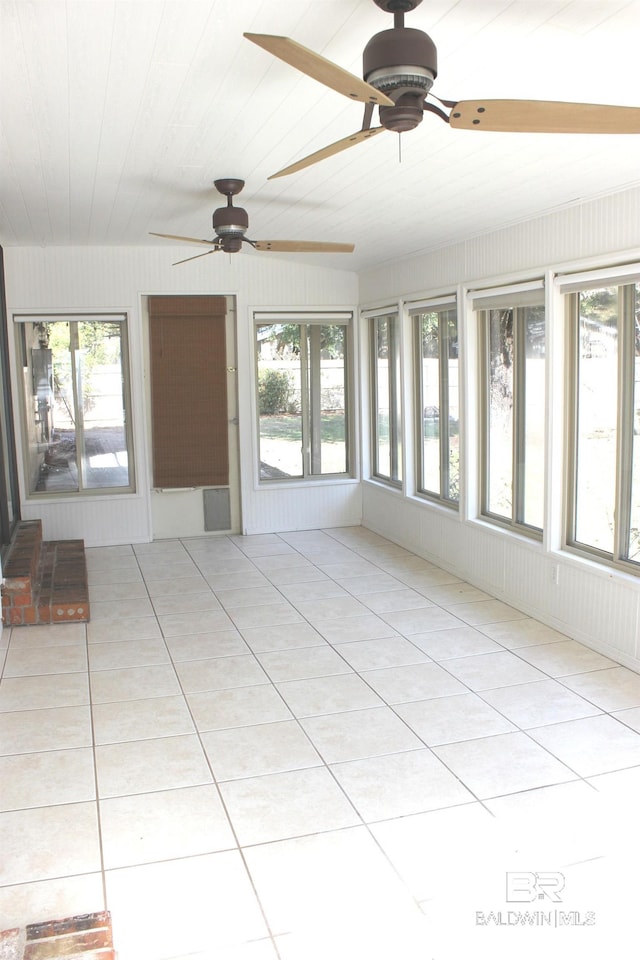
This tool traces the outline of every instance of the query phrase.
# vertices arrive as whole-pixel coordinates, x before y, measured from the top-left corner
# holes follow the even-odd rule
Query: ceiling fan
[[[244,209],[234,206],[232,198],[243,190],[244,181],[240,179],[225,178],[213,181],[216,189],[227,198],[227,205],[215,210],[213,214],[213,226],[216,236],[214,240],[207,240],[161,233],[152,232],[151,235],[173,240],[203,244],[213,248],[201,254],[178,261],[174,265],[180,264],[196,258],[217,252],[236,253],[240,251],[244,242],[259,251],[319,253],[349,253],[354,251],[354,244],[309,241],[252,240],[245,236],[249,223],[248,214]]]
[[[364,118],[359,131],[332,144],[273,174],[272,179],[296,172],[387,130],[400,133],[414,129],[423,119],[424,112],[431,112],[456,129],[502,132],[620,134],[640,134],[640,108],[636,107],[534,100],[482,100],[454,101],[440,99],[430,92],[437,75],[437,50],[431,38],[422,30],[404,27],[404,14],[416,8],[423,0],[374,0],[377,6],[394,15],[394,28],[374,34],[363,51],[363,80],[287,37],[248,33],[244,36],[275,56],[323,84],[348,97],[365,103]],[[375,105],[379,110],[380,126],[370,127]]]

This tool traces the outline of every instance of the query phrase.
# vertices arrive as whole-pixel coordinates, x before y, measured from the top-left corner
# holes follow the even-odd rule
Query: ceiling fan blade
[[[167,239],[182,241],[217,246],[220,242],[217,240],[207,240],[181,236],[150,232],[151,235]]]
[[[178,265],[189,261],[195,259],[215,253],[221,251],[222,247],[216,247],[215,249],[207,251],[204,253],[175,262],[171,265]]]
[[[351,253],[355,248],[354,244],[344,243],[305,241],[296,241],[262,240],[253,242],[254,248],[261,251],[286,252],[304,252],[319,253],[323,252],[334,253]]]
[[[314,153],[268,177],[269,180],[288,175],[299,171],[313,164],[336,154],[369,138],[385,130],[383,126],[372,128],[371,129],[361,130]]]
[[[474,129],[501,132],[615,134],[631,134],[640,133],[640,107],[616,106],[597,104],[523,100],[477,100],[457,102],[453,105],[449,119],[451,127],[462,129]]]
[[[351,99],[385,105],[393,105],[393,101],[374,87],[311,50],[286,37],[248,33],[244,33],[245,37],[272,54],[313,79]]]

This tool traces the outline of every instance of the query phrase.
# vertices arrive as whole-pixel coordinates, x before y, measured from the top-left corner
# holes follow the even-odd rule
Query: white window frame
[[[253,348],[255,359],[255,376],[256,402],[255,414],[257,459],[256,474],[260,486],[268,486],[281,483],[288,484],[328,481],[352,480],[355,475],[355,469],[354,344],[354,313],[350,310],[305,311],[287,310],[253,310]],[[301,337],[300,373],[301,377],[302,474],[297,476],[269,478],[260,476],[260,416],[258,394],[258,369],[257,331],[258,327],[278,324],[296,324],[308,331],[312,339],[315,330],[323,326],[339,325],[345,327],[344,352],[345,426],[345,444],[346,470],[339,473],[322,473],[317,471],[320,465],[320,441],[316,421],[320,411],[313,402],[313,398],[319,398],[320,363],[319,346],[310,359],[307,355],[306,335]]]
[[[372,311],[368,311],[362,315],[367,322],[370,363],[370,436],[371,458],[370,471],[372,479],[396,489],[402,489],[404,473],[403,394],[402,314],[397,304]],[[378,367],[378,326],[381,321],[394,321],[393,339],[389,341],[390,350],[388,369],[387,393],[389,404],[389,455],[390,469],[388,474],[383,471],[380,462],[380,441],[378,421],[378,388],[379,384]]]
[[[39,491],[31,489],[28,434],[26,422],[27,410],[27,401],[24,384],[20,383],[21,407],[23,489],[26,500],[43,500],[84,499],[109,496],[124,496],[136,493],[136,480],[133,429],[133,407],[131,387],[131,375],[129,314],[123,310],[93,312],[87,311],[80,312],[55,310],[38,312],[14,313],[12,317],[17,337],[17,352],[22,368],[26,365],[24,334],[26,324],[66,322],[75,324],[82,323],[119,323],[121,327],[121,357],[124,423],[129,484],[120,486],[86,487],[82,484],[82,469],[78,467],[78,489],[43,490]],[[77,449],[82,446],[82,418],[76,415],[76,419],[80,424],[79,433],[81,444],[76,443]],[[76,377],[74,372],[73,383],[74,409],[77,403],[76,390]],[[77,333],[70,338],[77,343]],[[73,358],[74,346],[72,352],[72,367],[75,362]]]
[[[634,425],[635,299],[633,287],[640,283],[640,264],[625,264],[581,273],[557,275],[556,284],[565,301],[565,317],[567,329],[567,359],[569,374],[569,392],[567,406],[567,453],[565,496],[566,504],[564,546],[569,551],[640,576],[640,561],[629,558],[632,513],[631,494],[631,480],[634,434]],[[576,529],[577,516],[578,424],[578,387],[580,340],[579,333],[579,293],[599,288],[618,288],[618,355],[616,393],[617,409],[616,448],[616,475],[615,488],[612,492],[614,507],[613,549],[608,551],[578,540]]]
[[[438,328],[439,406],[439,462],[440,492],[428,489],[425,480],[424,447],[424,417],[423,402],[424,384],[422,356],[421,316],[427,313],[444,313],[455,310],[458,345],[460,340],[460,319],[457,309],[457,298],[455,294],[406,303],[413,330],[414,345],[415,411],[416,435],[416,494],[458,511],[460,504],[460,495],[455,499],[446,494],[450,487],[450,379],[448,345],[449,341],[449,331],[443,329],[443,324],[439,321]],[[460,414],[460,381],[458,387],[458,410]]]
[[[478,403],[480,414],[478,430],[479,476],[479,512],[482,519],[538,541],[543,541],[545,509],[544,504],[542,509],[543,527],[537,527],[525,521],[525,461],[524,456],[525,434],[525,395],[522,387],[524,371],[524,308],[528,306],[545,306],[545,327],[547,320],[544,279],[535,279],[521,283],[469,291],[471,306],[477,317],[478,333],[479,390]],[[489,407],[490,374],[489,367],[489,310],[512,309],[514,313],[514,358],[512,460],[511,483],[511,517],[493,512],[489,505],[490,438]],[[543,481],[541,493],[544,497],[545,485]],[[547,448],[546,439],[542,447]]]

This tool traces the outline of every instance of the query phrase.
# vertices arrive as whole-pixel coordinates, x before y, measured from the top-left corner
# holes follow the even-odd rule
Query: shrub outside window
[[[274,316],[256,312],[256,341],[259,436],[259,478],[263,481],[349,476],[352,469],[349,369],[351,313]],[[271,322],[263,322],[268,316]]]
[[[22,361],[24,408],[24,443],[28,493],[32,495],[125,493],[134,489],[129,389],[126,317],[121,314],[103,316],[51,315],[17,317]]]

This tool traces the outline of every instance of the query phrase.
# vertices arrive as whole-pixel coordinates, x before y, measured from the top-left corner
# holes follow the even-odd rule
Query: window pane
[[[390,320],[386,318],[379,318],[376,324],[376,365],[375,370],[376,392],[376,471],[379,475],[390,478],[392,474],[390,430],[390,328]]]
[[[348,468],[347,456],[346,415],[346,328],[342,325],[324,325],[309,328],[309,354],[311,371],[310,384],[312,400],[310,409],[314,409],[315,394],[319,388],[318,415],[312,418],[312,474],[332,474],[345,473]],[[319,387],[316,386],[315,370],[319,370]]]
[[[634,336],[634,378],[632,403],[633,425],[632,456],[631,499],[630,522],[629,551],[629,559],[640,563],[640,285],[635,285],[634,292],[633,316]]]
[[[122,324],[114,322],[79,322],[78,327],[78,350],[76,354],[76,366],[78,406],[82,413],[83,426],[81,447],[83,484],[84,488],[125,487],[129,485],[128,457],[126,432],[122,356]]]
[[[261,479],[271,479],[301,477],[303,473],[302,448],[303,440],[302,425],[301,342],[299,323],[257,326],[257,350],[259,413],[259,451]]]
[[[422,454],[422,475],[419,485],[422,490],[439,495],[441,494],[440,425],[440,393],[441,389],[440,376],[440,313],[434,312],[420,316],[421,363]]]
[[[446,325],[445,350],[447,356],[448,404],[448,441],[447,445],[448,465],[448,478],[447,489],[443,492],[448,499],[457,502],[459,497],[459,377],[457,313],[454,308],[443,313],[441,322]]]
[[[24,385],[30,492],[63,493],[91,490],[132,489],[126,415],[124,356],[125,324],[120,321],[81,321],[62,319],[20,324],[24,350]]]
[[[78,479],[76,459],[76,422],[71,345],[70,341],[72,325],[67,322],[26,324],[27,360],[31,370],[31,384],[25,382],[26,394],[30,392],[35,410],[34,420],[28,418],[31,492],[69,492],[78,490]]]
[[[385,479],[402,481],[402,436],[401,421],[399,331],[397,316],[391,315],[384,317],[372,319],[374,363],[373,373],[375,414],[374,427],[375,474]]]
[[[442,499],[457,502],[459,497],[459,401],[457,313],[454,307],[415,315],[419,345],[420,366],[417,373],[420,394],[418,415],[421,426],[421,457],[419,466],[418,487],[420,491]]]
[[[576,474],[575,483],[575,540],[609,553],[614,553],[614,538],[617,436],[618,330],[618,289],[614,287],[579,293],[579,328],[577,398]]]
[[[545,389],[545,312],[543,306],[522,307],[525,339],[524,346],[524,395],[522,399],[524,404],[524,431],[523,450],[524,454],[523,477],[523,523],[542,529],[544,520],[544,491]]]
[[[511,520],[513,509],[513,414],[514,392],[514,309],[494,309],[489,311],[489,356],[488,423],[488,472],[487,511]]]
[[[261,480],[288,479],[345,474],[349,471],[348,384],[348,348],[349,324],[345,322],[328,323],[293,321],[286,323],[256,325],[257,375],[258,379],[260,476]]]

